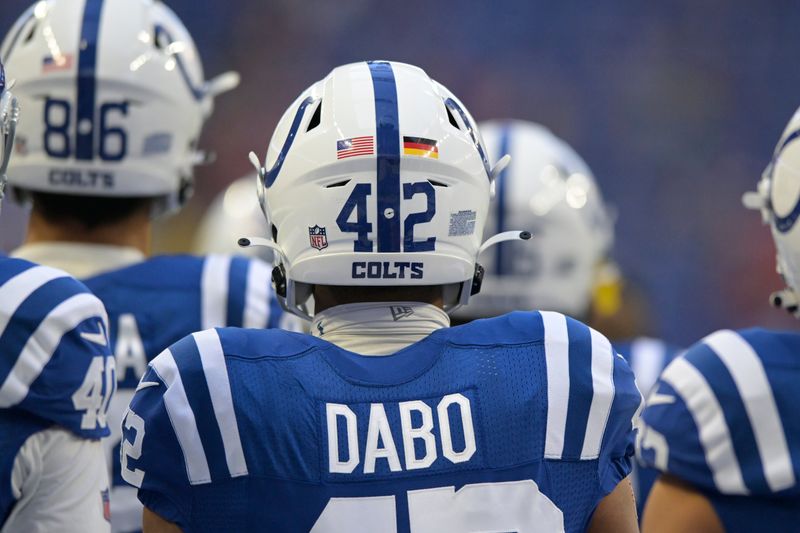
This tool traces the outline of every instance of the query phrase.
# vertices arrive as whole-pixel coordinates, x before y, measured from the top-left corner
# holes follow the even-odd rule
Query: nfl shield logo
[[[326,233],[326,228],[316,225],[309,228],[309,233],[310,243],[311,247],[320,250],[327,248],[328,244]]]

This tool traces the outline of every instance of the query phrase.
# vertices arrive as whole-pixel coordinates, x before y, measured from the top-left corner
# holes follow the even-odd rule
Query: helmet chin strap
[[[480,254],[493,246],[504,242],[516,240],[530,240],[532,236],[531,232],[519,230],[512,230],[500,233],[493,236],[486,240],[480,247],[476,255],[475,266],[475,272],[473,278],[464,282],[462,285],[457,303],[446,308],[447,312],[452,312],[464,305],[468,303],[470,297],[480,292],[485,272],[484,268],[477,262]]]
[[[279,302],[286,311],[308,320],[313,319],[305,308],[300,308],[296,303],[296,284],[287,279],[284,265],[288,263],[286,256],[279,245],[270,239],[258,237],[243,237],[238,240],[239,247],[245,248],[258,246],[267,247],[275,252],[277,266],[274,267],[272,276]],[[477,261],[477,257],[486,250],[499,243],[515,240],[528,240],[533,237],[529,231],[513,230],[495,235],[483,243],[476,256],[475,272],[473,278],[463,282],[459,291],[458,300],[455,304],[445,306],[446,312],[451,312],[466,304],[471,296],[479,293],[481,288],[484,275],[484,269]]]
[[[276,257],[279,259],[278,263],[287,263],[287,259],[280,246],[272,240],[260,237],[243,237],[238,239],[237,243],[241,248],[256,247],[266,247],[272,250],[276,253]]]
[[[254,247],[267,247],[275,253],[275,265],[272,271],[272,279],[275,290],[276,296],[282,308],[287,312],[309,321],[313,319],[306,306],[306,301],[310,295],[307,284],[300,287],[286,277],[286,265],[288,261],[280,246],[272,240],[259,237],[243,237],[238,240],[238,245],[243,248]],[[298,297],[298,292],[302,292]]]
[[[484,242],[479,249],[477,256],[493,246],[507,241],[518,240],[528,240],[532,238],[532,234],[529,231],[515,230],[507,231],[495,235]]]

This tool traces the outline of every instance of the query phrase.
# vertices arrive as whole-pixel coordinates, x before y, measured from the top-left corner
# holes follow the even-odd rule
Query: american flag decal
[[[44,57],[42,61],[42,73],[47,73],[68,70],[73,67],[74,57],[72,54],[63,54],[55,56],[49,55]]]
[[[374,136],[362,136],[337,141],[337,159],[343,159],[356,156],[371,155],[374,153]]]

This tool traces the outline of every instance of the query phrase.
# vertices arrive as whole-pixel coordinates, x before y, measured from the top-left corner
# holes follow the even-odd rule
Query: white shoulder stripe
[[[664,371],[661,379],[673,387],[682,398],[690,412],[698,430],[700,441],[704,449],[706,462],[711,470],[717,489],[724,494],[747,494],[740,467],[734,451],[729,430],[721,406],[705,378],[693,365],[683,358],[677,358]]]
[[[193,334],[200,356],[213,408],[222,438],[228,469],[231,477],[247,475],[248,471],[243,450],[234,409],[229,379],[222,347],[217,331],[212,329]]]
[[[776,492],[795,485],[795,477],[784,430],[771,388],[762,362],[750,344],[736,332],[728,330],[714,332],[703,340],[712,349],[730,372],[746,410],[756,441],[766,480],[772,491]]]
[[[187,474],[190,484],[196,484],[207,483],[211,481],[210,472],[205,452],[200,437],[195,417],[187,398],[185,390],[175,361],[171,351],[167,349],[154,359],[150,364],[155,371],[166,385],[167,389],[163,396],[166,409],[184,457]]]
[[[581,455],[581,459],[593,459],[599,457],[600,449],[615,393],[613,377],[614,361],[614,354],[610,342],[600,333],[590,328],[592,353],[591,358],[591,365],[593,393]]]
[[[566,317],[559,313],[542,311],[540,314],[542,318],[544,330],[547,383],[547,397],[548,401],[546,435],[544,454],[546,458],[560,459],[563,453],[569,398],[569,344]]]
[[[666,346],[660,341],[650,338],[639,338],[631,343],[631,367],[638,385],[645,394],[649,392],[657,381],[659,376],[663,369],[666,357]]]
[[[24,400],[28,393],[31,385],[39,376],[52,357],[65,334],[72,330],[85,320],[98,316],[107,324],[107,319],[102,305],[96,297],[89,293],[79,293],[63,301],[48,314],[29,338],[16,360],[13,367],[0,388],[0,408],[8,408]]]
[[[229,273],[231,257],[223,255],[210,255],[205,258],[203,265],[201,284],[201,321],[202,329],[208,329],[216,327],[225,327],[227,323],[227,305],[229,286]]]
[[[267,264],[257,260],[252,260],[249,264],[247,276],[247,282],[243,323],[243,328],[258,328],[262,329],[267,327],[269,323],[270,313],[269,301],[271,293],[271,272]]]
[[[26,270],[12,278],[0,287],[0,336],[4,331],[11,318],[22,303],[36,290],[50,281],[60,278],[67,277],[66,273],[55,269],[43,266],[36,266]]]
[[[65,334],[72,330],[85,320],[98,316],[108,328],[108,320],[103,304],[91,293],[79,293],[65,300],[51,310],[28,339],[0,390],[0,407],[9,407],[24,400],[28,393],[31,385],[39,376],[60,344]]]

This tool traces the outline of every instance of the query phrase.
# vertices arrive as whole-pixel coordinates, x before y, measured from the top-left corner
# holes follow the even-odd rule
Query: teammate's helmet
[[[11,185],[20,190],[74,195],[162,198],[164,208],[177,207],[190,196],[192,186],[192,167],[204,158],[196,147],[203,123],[213,109],[213,96],[238,84],[237,75],[229,73],[207,83],[193,39],[176,15],[161,2],[150,0],[42,0],[30,7],[15,23],[4,40],[0,53],[17,79],[16,94],[31,119],[20,125]]]
[[[252,174],[238,179],[232,183],[215,198],[204,215],[195,238],[194,251],[200,254],[223,254],[242,253],[242,249],[236,244],[241,235],[251,235],[263,238],[269,237],[261,209],[255,193],[258,177]],[[244,249],[245,251],[268,262],[273,261],[273,251],[267,248],[260,247]]]
[[[6,84],[5,70],[0,60],[0,205],[2,201],[7,180],[7,169],[11,156],[17,123],[19,115],[19,108],[17,100],[12,94]]]
[[[800,215],[800,130],[800,109],[790,120],[777,145],[772,158],[764,172],[755,192],[745,193],[743,200],[746,207],[760,210],[764,223],[770,225],[777,252],[777,269],[788,287],[771,295],[771,303],[777,307],[782,307],[800,319],[800,226],[797,222]]]
[[[485,232],[490,235],[516,226],[528,228],[534,236],[528,244],[510,243],[501,245],[481,256],[480,261],[493,274],[485,280],[482,292],[458,314],[466,318],[494,316],[519,309],[546,309],[581,316],[588,312],[601,263],[608,257],[613,241],[613,221],[605,206],[592,172],[580,156],[566,143],[541,125],[520,121],[493,121],[479,124],[491,158],[510,153],[513,161],[497,178],[495,195],[490,210]]]
[[[305,315],[303,305],[312,285],[364,286],[445,285],[454,290],[444,290],[447,310],[467,302],[472,288],[494,174],[473,118],[455,96],[417,67],[394,62],[374,61],[341,66],[303,92],[282,117],[269,144],[265,167],[251,154],[262,178],[261,200],[274,241],[266,243],[278,252],[280,265],[274,275],[278,294],[286,295],[285,306],[289,311]]]

